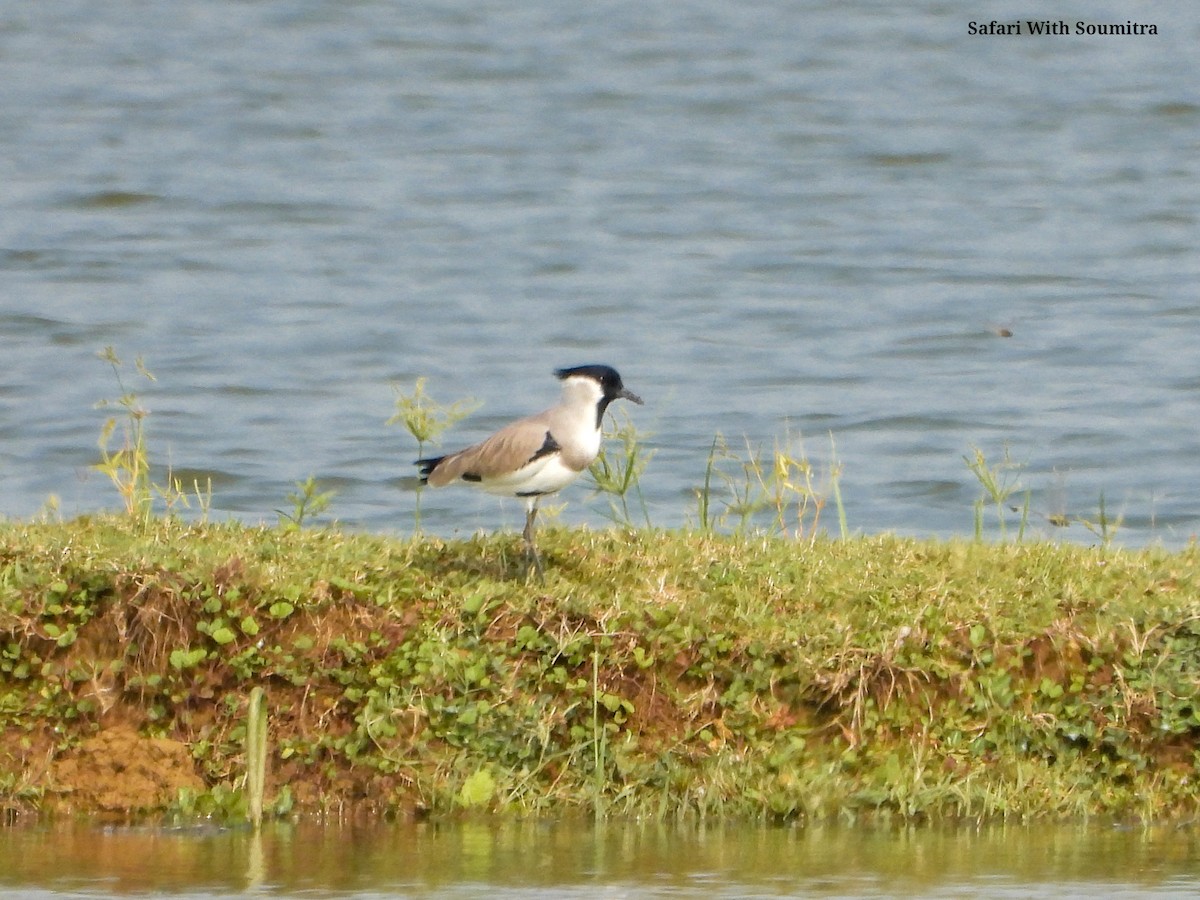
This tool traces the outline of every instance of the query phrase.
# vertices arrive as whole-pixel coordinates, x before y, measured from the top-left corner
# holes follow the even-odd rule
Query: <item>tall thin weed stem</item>
[[[849,539],[849,531],[846,514],[840,488],[840,482],[842,466],[837,457],[835,439],[830,431],[830,459],[829,482],[835,505],[839,527],[839,534],[842,540]]]
[[[716,462],[719,450],[724,443],[721,434],[717,433],[714,437],[707,455],[703,484],[701,488],[696,491],[698,510],[698,523],[702,532],[711,533],[715,531],[718,524],[715,516],[712,511],[713,485],[713,477],[716,471]]]
[[[149,522],[153,498],[146,434],[146,421],[149,411],[142,406],[138,394],[127,387],[122,376],[122,362],[111,346],[96,354],[112,368],[120,393],[116,400],[101,400],[96,408],[119,407],[123,412],[107,419],[102,428],[98,443],[102,460],[92,467],[109,477],[121,497],[126,513],[144,525]],[[151,382],[155,381],[154,375],[146,369],[142,358],[138,357],[135,363],[136,373]],[[120,446],[113,450],[112,443],[119,426],[122,438]]]
[[[425,390],[427,378],[423,376],[416,379],[413,389],[407,393],[399,385],[392,385],[395,396],[395,412],[385,424],[401,424],[418,443],[418,458],[424,457],[426,444],[437,444],[443,432],[478,409],[482,405],[474,398],[457,400],[448,404],[438,403],[428,396]],[[418,534],[421,530],[421,511],[422,485],[418,484],[414,515],[414,529]]]
[[[263,816],[265,788],[265,776],[267,756],[267,715],[264,690],[256,685],[249,693],[245,740],[246,774],[246,788],[249,820],[256,831],[260,827]]]
[[[595,820],[599,821],[603,818],[604,812],[603,800],[605,781],[607,741],[607,732],[600,720],[599,712],[600,702],[599,677],[600,663],[599,648],[593,645],[592,658],[592,698],[593,792],[593,803]]]

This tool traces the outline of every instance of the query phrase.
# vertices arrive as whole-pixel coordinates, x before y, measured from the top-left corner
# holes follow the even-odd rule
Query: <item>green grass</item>
[[[1200,800],[1196,771],[1200,705],[1200,552],[1079,547],[1047,542],[920,541],[886,536],[803,540],[694,531],[545,529],[538,537],[548,573],[544,586],[523,581],[519,535],[396,539],[337,531],[125,517],[0,524],[0,807],[52,810],[67,803],[53,777],[54,763],[113,722],[186,744],[212,798],[233,798],[245,780],[246,697],[261,686],[270,711],[267,814],[281,810],[446,816],[468,810],[517,815],[570,813],[694,820],[729,818],[824,820],[962,818],[1191,818]],[[214,808],[188,796],[183,811]]]

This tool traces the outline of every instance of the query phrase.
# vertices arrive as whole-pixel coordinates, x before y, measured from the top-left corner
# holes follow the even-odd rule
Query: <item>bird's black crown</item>
[[[600,364],[590,364],[555,370],[555,375],[561,380],[576,376],[591,378],[599,383],[606,396],[616,396],[623,390],[624,386],[620,375],[615,369],[609,366]]]

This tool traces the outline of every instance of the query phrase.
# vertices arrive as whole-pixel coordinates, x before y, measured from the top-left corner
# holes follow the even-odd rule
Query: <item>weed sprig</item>
[[[609,500],[609,517],[617,524],[627,527],[635,526],[630,508],[630,496],[635,497],[640,509],[641,521],[648,527],[652,527],[646,501],[641,489],[641,477],[656,452],[645,450],[644,443],[650,435],[638,429],[626,413],[621,413],[622,418],[606,431],[604,437],[607,442],[617,442],[618,452],[611,452],[606,444],[602,444],[599,454],[588,470],[592,486],[597,493],[606,495]]]
[[[329,508],[336,491],[321,491],[315,477],[311,474],[304,482],[295,482],[295,491],[288,494],[286,498],[292,505],[291,511],[275,510],[281,525],[289,529],[300,529]]]
[[[102,461],[93,467],[108,476],[122,498],[126,513],[131,517],[147,523],[151,514],[153,495],[146,437],[146,421],[149,411],[142,405],[138,394],[126,386],[122,374],[123,364],[112,347],[107,347],[97,355],[112,367],[120,394],[115,400],[101,400],[96,408],[120,407],[123,411],[120,417],[111,415],[102,427],[98,443]],[[145,367],[142,357],[135,360],[135,373],[152,383],[156,379]],[[123,439],[119,447],[112,449],[112,442],[119,425]]]
[[[761,534],[798,539],[804,537],[812,540],[819,532],[821,515],[830,497],[834,499],[841,537],[849,536],[840,489],[841,468],[831,436],[831,460],[821,483],[799,437],[788,432],[782,441],[777,439],[769,455],[746,438],[744,453],[732,449],[720,433],[714,438],[707,459],[702,486],[695,490],[699,528],[704,532],[728,530],[737,535],[749,535],[757,528]],[[714,500],[723,506],[719,511],[714,508]]]
[[[426,444],[438,443],[443,432],[478,409],[482,403],[473,399],[461,399],[445,404],[434,401],[426,392],[427,377],[418,377],[411,391],[406,392],[398,385],[393,386],[396,412],[387,420],[386,424],[401,424],[418,443],[417,458],[424,457]],[[414,530],[419,534],[421,527],[421,507],[422,485],[417,484],[414,512]]]

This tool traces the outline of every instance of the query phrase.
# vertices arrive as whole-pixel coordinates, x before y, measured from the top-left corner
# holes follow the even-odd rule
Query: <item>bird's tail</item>
[[[429,476],[439,463],[447,457],[444,456],[430,458],[422,458],[415,461],[413,464],[419,467],[420,482],[427,485]]]

